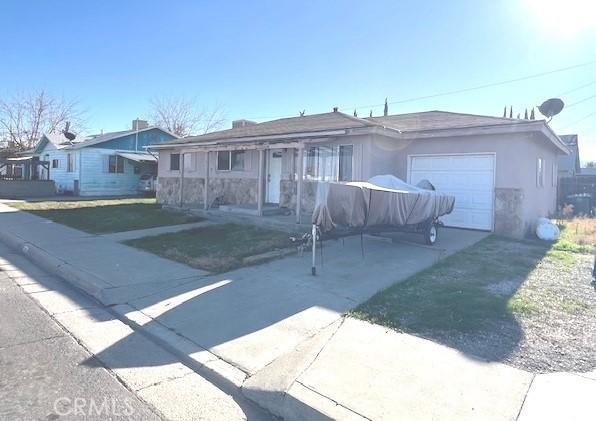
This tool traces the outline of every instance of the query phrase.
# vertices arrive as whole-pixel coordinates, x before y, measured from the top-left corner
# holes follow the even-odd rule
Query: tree
[[[596,161],[590,161],[585,164],[585,167],[590,168],[596,168]]]
[[[0,146],[15,151],[22,151],[33,148],[43,134],[58,132],[63,129],[67,122],[70,122],[71,131],[78,133],[84,130],[86,121],[85,113],[79,106],[77,101],[54,97],[48,94],[43,90],[33,92],[17,94],[7,99],[0,98]]]
[[[185,137],[195,134],[203,134],[222,128],[226,121],[225,114],[221,106],[218,105],[211,109],[203,108],[199,108],[196,101],[184,98],[160,97],[151,101],[151,115],[149,119],[153,124],[161,127],[181,137]]]

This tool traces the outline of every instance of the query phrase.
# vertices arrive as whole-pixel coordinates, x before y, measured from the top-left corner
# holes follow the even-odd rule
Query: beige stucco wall
[[[556,209],[557,176],[556,175],[557,149],[544,138],[537,134],[509,134],[507,135],[490,135],[453,138],[421,139],[397,142],[395,149],[399,151],[396,157],[395,175],[407,181],[408,165],[411,155],[422,154],[463,153],[495,153],[496,163],[495,189],[520,189],[522,194],[523,233],[517,233],[518,237],[534,229],[536,218],[551,215]],[[537,187],[537,161],[539,157],[544,159],[544,187]]]

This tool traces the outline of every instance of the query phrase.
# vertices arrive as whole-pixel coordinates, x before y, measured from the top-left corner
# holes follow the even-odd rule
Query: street
[[[239,412],[236,406],[226,403],[234,401],[228,395],[223,393],[197,374],[186,372],[180,383],[171,382],[155,383],[163,389],[150,386],[134,391],[125,386],[127,378],[118,379],[111,370],[86,349],[29,295],[44,289],[33,278],[44,283],[60,283],[61,288],[71,288],[66,294],[79,294],[79,292],[47,274],[0,242],[0,419],[5,420],[125,420],[194,419],[264,419],[269,418],[257,408],[250,406],[247,413]],[[140,367],[135,369],[137,377],[144,375],[144,369]],[[132,353],[142,354],[141,350],[131,348]],[[143,400],[136,394],[148,393]],[[18,271],[12,262],[18,262]],[[145,351],[151,347],[144,343]]]

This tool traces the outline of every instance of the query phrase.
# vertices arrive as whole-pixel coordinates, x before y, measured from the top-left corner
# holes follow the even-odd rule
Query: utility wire
[[[588,83],[577,87],[562,93],[558,94],[557,97],[561,97],[577,91],[586,87],[596,84],[596,80],[593,81]]]
[[[574,106],[582,103],[594,98],[596,98],[596,94],[595,94],[588,97],[578,101],[571,104],[566,107],[567,109]]]
[[[541,77],[549,75],[579,68],[595,64],[596,60],[586,62],[582,63],[524,76],[512,79],[496,82],[479,85],[467,88],[441,92],[417,97],[413,97],[397,101],[388,102],[389,105],[401,104],[439,97],[452,95],[504,85]],[[353,107],[339,107],[340,110],[345,111],[349,111],[379,107],[384,105],[384,103],[379,103]],[[291,115],[265,116],[259,117],[252,117],[250,118],[258,120],[263,119],[273,119],[290,117],[294,117],[295,113]],[[583,86],[572,89],[570,92],[580,89],[585,86]],[[585,85],[586,86],[596,82],[595,81]]]
[[[596,112],[593,112],[589,114],[570,124],[563,127],[562,130],[566,129],[579,123],[595,115],[596,115]]]

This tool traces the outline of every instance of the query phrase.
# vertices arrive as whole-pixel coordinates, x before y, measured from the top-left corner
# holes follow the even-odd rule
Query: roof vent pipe
[[[338,107],[333,107],[333,112],[338,112]]]

